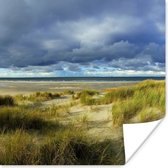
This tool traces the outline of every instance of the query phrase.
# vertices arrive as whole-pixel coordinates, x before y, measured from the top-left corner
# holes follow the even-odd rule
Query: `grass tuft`
[[[43,119],[37,114],[32,112],[30,113],[26,110],[24,108],[16,107],[11,108],[7,107],[3,107],[5,108],[1,108],[0,113],[0,130],[3,131],[7,131],[19,129],[26,129],[28,130],[33,129],[37,129],[37,130],[41,129],[47,125],[47,122]]]
[[[0,106],[14,106],[15,105],[15,101],[13,97],[9,96],[0,96]]]
[[[131,119],[140,113],[142,113],[140,119],[136,122],[145,122],[150,120],[151,118],[151,121],[161,119],[165,114],[165,82],[163,81],[158,81],[148,80],[138,84],[133,88],[134,92],[135,93],[131,96],[130,96],[123,100],[121,99],[117,101],[119,102],[114,103],[112,110],[112,114],[113,118],[112,118],[114,126],[120,126],[124,123],[129,123]],[[159,115],[155,112],[159,110]],[[151,112],[149,116],[149,111],[151,111]],[[148,110],[151,109],[155,111]],[[144,112],[141,111],[144,110]]]

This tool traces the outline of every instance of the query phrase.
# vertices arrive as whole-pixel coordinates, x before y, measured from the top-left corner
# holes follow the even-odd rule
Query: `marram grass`
[[[122,140],[118,141],[106,140],[103,142],[94,141],[87,138],[81,131],[75,130],[75,132],[72,130],[65,130],[58,133],[57,134],[53,133],[51,138],[47,134],[43,141],[41,138],[40,142],[35,141],[33,136],[29,133],[28,133],[21,129],[19,129],[14,132],[9,134],[3,135],[0,145],[0,150],[1,154],[0,159],[0,164],[5,165],[28,165],[32,164],[47,165],[67,165],[67,164],[71,165],[78,164],[83,165],[106,164],[104,165],[111,164],[124,164],[124,155],[123,151]],[[122,155],[117,155],[118,151],[122,153]]]
[[[9,96],[0,96],[0,106],[14,106],[15,105],[15,101],[13,97]]]
[[[123,100],[121,99],[114,103],[112,110],[112,118],[114,126],[120,126],[124,123],[128,123],[131,121],[128,121],[137,115],[141,116],[137,122],[144,122],[156,120],[161,119],[165,114],[165,82],[163,81],[155,81],[149,80],[140,83],[135,86],[133,86],[134,93],[129,97]]]
[[[30,95],[25,96],[21,95],[17,96],[0,96],[0,164],[5,165],[41,165],[45,164],[52,165],[62,165],[66,164],[73,165],[102,164],[106,165],[117,164],[124,164],[124,154],[123,139],[119,138],[115,140],[106,140],[101,141],[88,137],[87,130],[84,126],[90,121],[87,115],[83,115],[76,123],[71,122],[63,125],[64,118],[71,117],[70,115],[71,111],[75,106],[84,108],[90,106],[91,111],[95,111],[93,106],[99,109],[100,105],[106,106],[108,103],[112,108],[112,119],[113,127],[120,127],[121,129],[123,123],[146,122],[153,121],[162,118],[165,114],[165,81],[160,81],[148,80],[132,86],[108,89],[108,92],[101,93],[91,90],[85,90],[80,92],[66,91],[63,93],[38,92]],[[46,106],[41,102],[59,98],[61,95],[72,95],[72,100],[67,104],[57,104]],[[30,103],[24,103],[24,101],[32,102]],[[77,126],[81,124],[81,128]]]

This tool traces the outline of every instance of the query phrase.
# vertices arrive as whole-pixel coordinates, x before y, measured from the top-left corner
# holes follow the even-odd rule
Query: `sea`
[[[71,82],[72,80],[72,82],[79,81],[92,81],[94,82],[99,81],[103,82],[103,81],[107,82],[110,81],[108,82],[119,81],[140,81],[152,79],[155,80],[163,80],[166,78],[162,76],[163,77],[148,77],[144,76],[146,77],[28,77],[22,78],[24,77],[20,78],[22,77],[16,78],[0,78],[0,81],[67,81]]]

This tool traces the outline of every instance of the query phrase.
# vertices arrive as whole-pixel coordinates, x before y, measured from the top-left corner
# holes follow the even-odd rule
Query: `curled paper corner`
[[[128,163],[138,151],[141,147],[160,124],[164,119],[165,118],[155,121],[144,123],[125,124],[123,124],[123,132],[124,138],[125,156],[125,163]]]

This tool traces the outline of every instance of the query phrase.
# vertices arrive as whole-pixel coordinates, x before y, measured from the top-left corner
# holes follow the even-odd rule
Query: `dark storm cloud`
[[[164,46],[165,41],[164,34],[165,31],[164,26],[164,0],[128,0],[124,1],[112,0],[93,0],[91,1],[79,0],[9,0],[0,0],[0,67],[3,68],[15,67],[46,66],[55,64],[55,69],[52,65],[53,70],[62,70],[65,68],[62,64],[67,64],[67,70],[72,71],[79,71],[79,64],[87,63],[98,61],[103,64],[103,62],[113,62],[110,66],[121,68],[133,69],[140,68],[144,70],[148,70],[157,64],[157,66],[164,66],[165,57]],[[125,67],[123,64],[117,65],[123,59],[126,63]],[[146,57],[148,58],[148,62],[140,63]],[[98,67],[95,63],[94,67]],[[150,64],[153,66],[146,66]],[[90,67],[85,67],[85,69]]]

